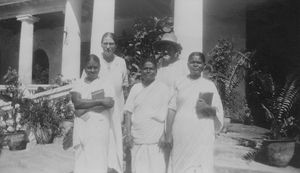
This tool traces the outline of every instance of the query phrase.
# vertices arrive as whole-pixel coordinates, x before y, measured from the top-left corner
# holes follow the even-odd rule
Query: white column
[[[67,0],[66,3],[65,13],[64,34],[63,40],[62,59],[61,73],[65,79],[71,79],[78,78],[80,75],[80,68],[81,46],[81,29],[80,31],[81,23],[81,10],[82,0]]]
[[[31,84],[32,82],[32,73],[33,53],[33,42],[34,26],[34,22],[38,21],[38,18],[34,17],[31,15],[20,15],[22,16],[17,16],[17,20],[22,22],[21,27],[20,37],[19,56],[19,69],[18,69],[20,81],[25,84]]]
[[[182,45],[183,49],[181,55],[181,59],[186,59],[191,52],[196,51],[202,51],[203,49],[203,1],[205,0],[174,0],[174,29],[175,33],[178,38],[178,42]]]
[[[104,33],[109,32],[114,32],[115,9],[115,0],[94,0],[93,15],[92,25],[91,42],[91,48],[90,52],[94,54],[98,55],[102,52],[101,43],[101,38]]]

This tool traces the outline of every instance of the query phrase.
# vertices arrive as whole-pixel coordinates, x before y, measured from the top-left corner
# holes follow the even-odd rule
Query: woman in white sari
[[[123,171],[123,156],[122,139],[122,135],[121,124],[123,120],[124,95],[124,91],[127,91],[128,84],[128,80],[126,64],[124,59],[114,54],[116,47],[116,39],[114,33],[108,32],[102,35],[101,41],[101,45],[103,52],[99,56],[101,69],[100,70],[99,75],[101,79],[110,82],[114,91],[115,95],[114,115],[112,116],[113,122],[112,127],[110,132],[111,138],[110,136],[109,146],[113,146],[109,148],[109,167],[115,170],[120,173]],[[82,78],[85,78],[86,74],[82,73]]]
[[[76,83],[71,91],[72,98],[76,111],[76,116],[74,122],[73,145],[75,152],[75,164],[74,173],[106,173],[108,168],[108,153],[110,130],[113,123],[112,117],[113,113],[114,99],[115,95],[111,85],[107,82],[99,78],[100,63],[99,58],[95,55],[89,55],[85,67],[86,77],[81,79]]]
[[[169,109],[167,118],[166,137],[166,142],[170,144],[172,148],[170,159],[169,170],[170,173],[213,173],[214,164],[213,159],[214,148],[215,132],[221,129],[223,122],[223,109],[221,100],[216,87],[212,81],[211,81],[200,76],[203,69],[205,61],[205,58],[203,54],[199,52],[194,52],[189,56],[188,63],[188,67],[190,71],[190,74],[176,81],[174,88],[176,93],[169,105]],[[210,98],[203,97],[205,93],[210,93]]]
[[[145,60],[142,64],[142,82],[134,85],[131,90],[125,105],[125,122],[127,130],[127,135],[125,139],[127,145],[131,145],[132,165],[132,173],[165,173],[166,169],[164,157],[163,147],[160,141],[164,136],[164,124],[167,113],[170,96],[168,87],[164,84],[154,80],[157,72],[156,63],[152,60]]]

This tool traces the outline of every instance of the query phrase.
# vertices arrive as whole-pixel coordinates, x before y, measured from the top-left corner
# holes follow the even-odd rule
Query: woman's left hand
[[[202,109],[209,106],[203,99],[198,99],[196,103],[196,112],[199,113],[200,113]]]

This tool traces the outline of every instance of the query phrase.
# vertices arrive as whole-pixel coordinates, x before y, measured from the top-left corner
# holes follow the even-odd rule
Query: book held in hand
[[[212,106],[213,93],[211,92],[200,92],[199,95],[199,99],[203,99],[206,104],[203,104],[203,102],[197,102],[196,107],[196,112],[198,116],[198,118],[209,117],[217,116],[216,115],[216,108]]]
[[[102,89],[100,90],[98,90],[91,93],[93,101],[95,99],[103,99],[105,95],[104,92],[104,90]]]
[[[211,106],[212,104],[213,93],[211,92],[202,92],[204,93],[200,92],[199,95],[199,99],[203,99],[207,104]]]

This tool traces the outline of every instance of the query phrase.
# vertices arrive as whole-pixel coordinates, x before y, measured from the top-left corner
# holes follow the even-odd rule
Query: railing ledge
[[[70,85],[67,85],[59,87],[45,91],[38,93],[34,94],[29,98],[34,99],[35,99],[43,97],[49,97],[49,99],[53,98],[57,98],[55,97],[51,97],[51,95],[56,95],[60,93],[67,93],[64,95],[68,95],[67,94],[72,88],[72,84],[68,84]]]
[[[48,99],[53,99],[58,98],[64,96],[66,96],[72,88],[73,85],[71,84],[63,86],[62,86],[48,90],[44,91],[34,94],[31,93],[33,92],[28,92],[30,93],[27,97],[27,98],[32,99],[37,99],[45,97]],[[1,102],[0,105],[0,109],[5,110],[10,110],[11,108],[11,103],[9,102]],[[42,87],[41,85],[37,85],[33,86],[34,85],[27,87],[26,85],[26,90],[29,90],[35,88],[37,89],[37,87]],[[5,85],[0,85],[0,90],[2,90],[6,89]],[[49,87],[51,85],[42,85],[45,87]]]

